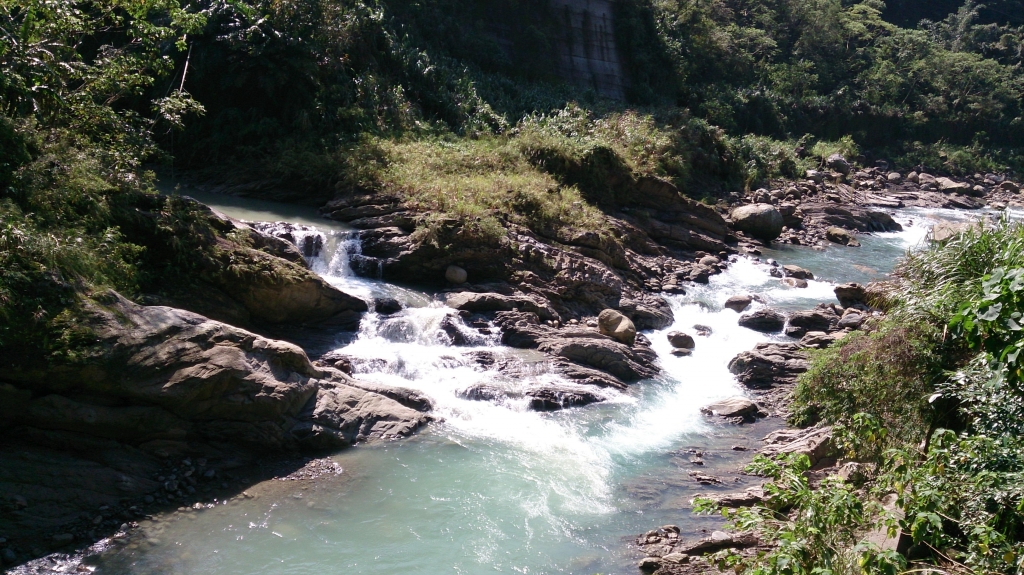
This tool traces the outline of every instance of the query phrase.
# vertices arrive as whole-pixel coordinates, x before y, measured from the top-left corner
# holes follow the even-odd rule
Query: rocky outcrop
[[[773,432],[763,439],[767,445],[760,450],[762,454],[770,456],[785,454],[802,454],[808,457],[812,466],[835,454],[832,439],[832,432],[830,427],[819,427],[807,429],[784,429]]]
[[[32,455],[38,463],[23,460],[21,464],[35,470],[48,461],[67,461],[53,469],[62,469],[63,495],[44,482],[21,480],[17,470],[0,464],[0,492],[18,494],[28,502],[26,510],[0,519],[0,532],[27,532],[76,516],[80,511],[158,490],[179,498],[188,484],[156,484],[152,478],[161,458],[188,453],[264,454],[309,449],[334,449],[375,437],[407,436],[428,420],[429,403],[408,394],[374,391],[337,370],[315,368],[301,349],[286,342],[272,340],[180,309],[135,304],[110,291],[83,304],[79,326],[91,341],[77,360],[43,368],[6,370],[0,374],[0,426],[7,441],[0,458],[8,460],[7,448]]]
[[[530,409],[536,411],[553,411],[583,406],[602,401],[606,399],[602,395],[581,387],[571,387],[563,385],[542,385],[522,390],[507,389],[490,384],[477,384],[459,392],[460,396],[470,400],[487,401],[498,401],[510,399],[521,399],[525,398]]]
[[[798,343],[759,343],[753,350],[740,353],[728,363],[728,370],[736,376],[738,381],[747,387],[758,389],[771,387],[778,384],[794,383],[799,374],[806,372],[809,366],[806,354]]]
[[[97,436],[141,447],[153,442],[225,442],[268,450],[287,450],[309,445],[340,447],[366,437],[406,435],[426,420],[422,415],[389,398],[357,388],[348,377],[336,370],[324,371],[314,367],[299,347],[270,339],[175,308],[136,305],[110,291],[86,305],[86,325],[96,339],[83,363],[58,366],[46,372],[9,372],[0,377],[16,388],[31,391],[31,400],[9,414],[8,424]]]
[[[535,314],[524,312],[498,312],[494,322],[502,328],[502,342],[509,346],[524,349],[537,349],[555,358],[576,365],[563,371],[571,380],[595,380],[600,383],[611,375],[621,387],[621,382],[631,382],[651,377],[659,371],[656,366],[657,356],[644,337],[638,335],[632,347],[619,342],[591,328],[568,326],[559,329],[541,323]],[[592,370],[606,373],[603,377],[596,377]]]
[[[891,216],[887,213],[855,205],[826,203],[808,203],[801,206],[800,210],[802,214],[804,227],[814,226],[826,229],[834,227],[866,233],[873,232],[885,232],[902,231],[902,226],[893,220]]]
[[[446,295],[446,304],[450,307],[458,310],[472,312],[488,312],[520,310],[537,314],[540,319],[546,321],[559,319],[557,312],[544,302],[539,302],[533,298],[521,295],[505,295],[497,293],[483,293],[461,292]]]
[[[641,355],[625,345],[609,339],[579,338],[560,338],[542,341],[537,349],[555,356],[560,357],[581,365],[607,372],[625,382],[631,382],[655,376],[657,372],[651,365],[655,356],[650,356],[654,353]]]
[[[506,221],[500,234],[482,237],[456,218],[431,220],[430,234],[414,233],[428,215],[404,204],[401,199],[387,194],[357,194],[337,198],[321,208],[325,216],[347,222],[360,230],[361,254],[353,258],[353,269],[361,274],[414,284],[452,285],[452,278],[462,279],[462,273],[447,278],[447,271],[454,266],[468,273],[466,277],[475,284],[457,284],[469,291],[495,291],[545,300],[562,320],[594,315],[607,308],[617,309],[632,320],[638,329],[659,329],[672,323],[670,308],[651,294],[663,290],[679,294],[687,281],[703,281],[724,268],[724,263],[709,265],[698,263],[712,255],[714,260],[732,251],[726,243],[729,229],[721,215],[713,208],[683,197],[671,183],[654,178],[627,175],[622,194],[616,194],[614,204],[606,206],[605,231],[523,226]],[[498,282],[510,288],[510,293],[481,286],[485,282]]]

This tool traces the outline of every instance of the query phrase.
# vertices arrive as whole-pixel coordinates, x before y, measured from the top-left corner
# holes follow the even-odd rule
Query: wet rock
[[[447,306],[462,311],[467,311],[476,313],[519,310],[534,313],[542,320],[546,321],[559,319],[559,315],[546,302],[542,303],[528,296],[518,295],[511,296],[490,292],[484,293],[460,292],[447,295],[446,302]]]
[[[384,315],[389,315],[400,311],[403,309],[401,304],[396,298],[382,297],[374,298],[374,310],[378,313]]]
[[[580,385],[591,385],[599,387],[610,387],[621,390],[626,389],[627,386],[614,376],[599,370],[583,366],[561,358],[557,358],[552,361],[552,367],[559,373],[571,381]]]
[[[837,227],[829,227],[826,231],[826,239],[834,243],[852,247],[860,247],[860,242],[856,239],[852,233],[844,229]]]
[[[718,477],[697,471],[691,471],[687,473],[693,480],[702,485],[719,485],[724,482]]]
[[[844,175],[848,175],[852,172],[852,167],[846,158],[841,154],[836,153],[831,155],[826,159],[825,164],[829,169]]]
[[[738,324],[743,327],[765,333],[770,333],[782,331],[786,321],[785,316],[780,313],[770,309],[766,308],[739,316]]]
[[[1012,181],[1007,180],[1000,183],[999,185],[999,189],[1010,193],[1016,193],[1020,192],[1020,185]]]
[[[468,274],[466,270],[456,265],[449,265],[446,269],[445,274],[445,278],[447,282],[458,285],[466,282],[468,278]]]
[[[893,220],[891,216],[887,213],[855,205],[830,203],[806,203],[801,205],[801,211],[803,215],[805,227],[826,229],[830,227],[836,227],[861,233],[902,231],[902,226]]]
[[[785,277],[807,280],[813,280],[814,278],[813,274],[809,271],[801,267],[794,265],[785,265],[782,266]]]
[[[575,407],[583,406],[602,401],[603,397],[595,393],[586,390],[561,386],[551,386],[527,391],[526,395],[530,398],[530,409],[537,411],[552,411]]]
[[[677,348],[670,351],[671,355],[678,357],[688,357],[693,355],[693,350],[685,348]]]
[[[574,338],[555,339],[542,341],[538,347],[539,350],[596,369],[607,372],[626,382],[630,382],[651,377],[657,373],[657,369],[652,366],[653,358],[648,355],[640,355],[624,344],[608,339],[573,337]]]
[[[708,415],[718,416],[727,418],[738,417],[742,418],[756,415],[760,410],[759,406],[750,399],[742,397],[734,397],[726,399],[720,400],[701,408],[701,412]]]
[[[807,355],[797,343],[760,343],[752,350],[740,353],[729,362],[727,369],[736,376],[738,381],[749,388],[767,388],[777,384],[793,383],[800,374],[806,372],[808,368]]]
[[[734,228],[764,241],[772,241],[781,234],[784,224],[782,215],[772,204],[755,204],[739,207],[732,211],[731,216]]]
[[[710,327],[705,325],[695,324],[693,327],[698,336],[704,337],[708,337],[712,335],[713,331]]]
[[[831,307],[824,305],[820,305],[814,309],[797,312],[790,315],[788,325],[785,330],[786,335],[797,338],[803,337],[807,332],[814,331],[827,332],[834,331],[840,319]]]
[[[462,346],[471,345],[471,341],[462,330],[458,319],[452,315],[446,315],[441,321],[438,328],[448,336],[450,345],[457,346]]]
[[[109,291],[98,297],[104,306],[87,305],[86,321],[105,350],[103,364],[113,367],[111,374],[86,368],[81,373],[64,368],[61,380],[75,385],[91,398],[118,398],[119,406],[91,405],[50,393],[39,398],[26,409],[34,426],[97,435],[136,445],[153,440],[213,437],[262,450],[281,450],[302,445],[309,436],[302,422],[313,424],[317,418],[306,411],[307,407],[329,411],[321,404],[342,393],[361,405],[359,411],[340,404],[330,416],[337,423],[373,426],[376,421],[390,420],[409,433],[425,420],[388,398],[346,386],[350,379],[336,370],[331,381],[310,363],[304,352],[293,344],[272,340],[175,308],[138,306]],[[325,433],[337,433],[333,446],[351,445],[356,436],[320,421]]]
[[[790,287],[798,288],[803,289],[809,286],[808,282],[806,280],[789,277],[784,277],[786,278],[782,278],[782,283]]]
[[[733,310],[739,313],[741,313],[747,309],[751,304],[754,298],[750,295],[738,295],[736,296],[732,296],[725,301],[724,308]]]
[[[714,531],[711,535],[696,542],[682,544],[675,548],[675,552],[693,556],[706,554],[729,548],[745,548],[757,546],[760,542],[755,535],[747,532],[741,533],[732,533],[721,531]]]
[[[620,312],[610,309],[606,309],[599,314],[598,319],[598,325],[600,333],[610,337],[621,343],[631,346],[633,345],[636,337],[636,329],[632,321]]]
[[[477,384],[458,391],[456,394],[464,399],[475,401],[488,401],[495,402],[510,397],[509,391],[496,385],[488,384]]]
[[[867,293],[864,287],[856,283],[849,283],[845,284],[837,285],[834,289],[835,294],[840,303],[844,307],[849,307],[854,305],[866,303]]]
[[[695,342],[692,336],[683,332],[673,331],[666,335],[669,342],[674,348],[681,349],[691,349],[695,348]]]
[[[632,320],[637,330],[656,329],[662,329],[672,324],[674,320],[671,308],[664,298],[657,296],[648,296],[641,299],[621,299],[619,305],[619,311]]]

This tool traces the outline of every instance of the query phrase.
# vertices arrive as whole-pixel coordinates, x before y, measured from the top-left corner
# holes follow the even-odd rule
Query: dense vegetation
[[[806,457],[782,461],[758,460],[751,470],[774,479],[767,505],[733,515],[740,527],[756,529],[783,542],[777,551],[752,559],[724,555],[722,561],[744,565],[757,573],[811,573],[825,565],[831,573],[904,572],[908,561],[938,566],[946,573],[1020,574],[1024,563],[1024,365],[1021,319],[1024,314],[1024,224],[1005,222],[991,229],[973,228],[935,248],[908,255],[883,297],[888,316],[873,333],[850,336],[818,356],[796,391],[794,421],[805,424],[821,421],[836,426],[836,442],[842,457],[860,464],[858,476],[847,482],[833,477],[814,490],[808,486]],[[864,539],[871,529],[890,534],[902,531],[901,545],[883,552]],[[880,501],[893,493],[885,508]]]

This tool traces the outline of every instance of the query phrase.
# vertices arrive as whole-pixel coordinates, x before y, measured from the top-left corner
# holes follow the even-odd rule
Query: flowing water
[[[462,326],[473,345],[453,348],[439,326],[449,311],[433,296],[354,275],[348,262],[358,259],[358,244],[349,230],[289,207],[210,195],[200,198],[229,215],[250,220],[288,220],[317,227],[296,234],[320,234],[325,247],[311,262],[313,269],[339,288],[361,297],[395,297],[405,308],[392,316],[366,315],[356,336],[339,337],[336,346],[352,357],[360,379],[417,388],[434,399],[438,421],[408,440],[356,447],[332,456],[341,472],[311,481],[267,481],[248,490],[253,498],[236,498],[207,510],[169,513],[143,523],[141,537],[98,561],[98,574],[321,574],[636,573],[636,557],[627,544],[637,534],[667,523],[682,525],[684,538],[720,524],[717,518],[690,516],[689,500],[699,492],[740,490],[753,482],[735,471],[749,455],[732,447],[756,449],[762,436],[782,424],[772,419],[745,426],[724,425],[701,416],[699,408],[713,400],[745,393],[725,368],[732,356],[773,338],[736,326],[737,313],[721,308],[728,296],[755,292],[776,309],[799,310],[833,299],[833,281],[864,281],[886,275],[898,257],[923,240],[930,218],[959,219],[954,211],[901,212],[905,232],[862,237],[863,248],[778,249],[763,256],[809,268],[818,278],[805,289],[787,288],[768,274],[768,264],[741,257],[706,286],[693,286],[686,295],[666,296],[676,314],[673,326],[647,334],[659,356],[662,374],[622,392],[602,390],[607,402],[548,414],[529,411],[523,398],[495,402],[463,400],[457,391],[482,382],[515,390],[542,381],[557,381],[538,353],[502,348],[496,336],[485,336]],[[711,327],[711,336],[699,337],[692,357],[674,357],[664,334],[675,329],[694,333],[693,325]],[[513,377],[479,365],[467,353],[486,351],[523,365]],[[701,487],[687,475],[694,469],[728,478],[725,487]],[[702,468],[690,462],[696,450],[703,454]]]

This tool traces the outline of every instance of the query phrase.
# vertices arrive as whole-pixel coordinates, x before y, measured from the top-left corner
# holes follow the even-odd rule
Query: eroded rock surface
[[[0,533],[31,533],[101,504],[115,504],[123,497],[143,494],[163,487],[152,482],[151,472],[161,457],[204,450],[266,453],[343,447],[367,438],[407,436],[428,420],[429,403],[405,393],[404,399],[376,392],[337,370],[315,368],[300,347],[270,339],[176,308],[137,305],[112,292],[105,292],[84,305],[82,325],[96,339],[80,360],[44,368],[7,370],[0,375],[0,426],[6,439],[0,459],[18,461],[21,468],[0,464],[0,492],[23,497],[26,507],[0,517]],[[65,497],[46,481],[24,481],[23,473],[45,474],[40,468],[64,457],[69,463],[59,466]],[[16,458],[7,449],[20,453],[18,445],[31,447]]]

